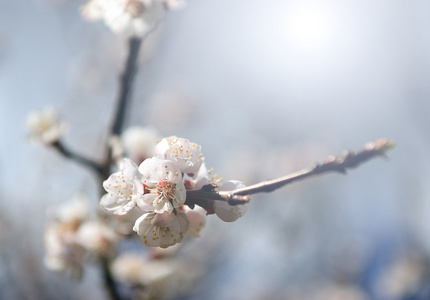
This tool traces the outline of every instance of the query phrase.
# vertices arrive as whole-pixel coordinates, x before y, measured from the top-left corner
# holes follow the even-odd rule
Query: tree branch
[[[130,97],[133,80],[137,70],[137,60],[142,40],[141,38],[132,37],[129,41],[129,46],[128,55],[126,63],[125,69],[121,77],[121,83],[117,105],[114,118],[110,132],[114,135],[119,135],[122,131],[128,102]]]
[[[317,164],[312,168],[303,170],[275,179],[265,181],[246,187],[231,191],[217,191],[217,185],[206,185],[200,190],[187,192],[187,197],[186,204],[195,205],[206,204],[207,200],[219,200],[228,202],[231,205],[243,204],[249,202],[249,195],[265,192],[271,192],[293,182],[317,175],[332,172],[338,172],[346,174],[347,169],[358,167],[361,164],[373,158],[381,156],[385,156],[385,152],[391,149],[395,146],[394,142],[384,138],[366,144],[364,148],[356,153],[348,151],[341,156],[329,156],[323,163]]]
[[[101,166],[95,162],[89,159],[79,155],[69,150],[62,142],[58,140],[51,144],[57,151],[65,157],[74,161],[86,167],[87,167],[93,171],[99,176],[101,175],[102,171],[102,166]]]

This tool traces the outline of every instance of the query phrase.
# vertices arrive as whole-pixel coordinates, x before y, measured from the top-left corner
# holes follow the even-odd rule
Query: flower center
[[[132,17],[136,18],[137,17],[141,14],[144,8],[144,4],[141,2],[137,0],[127,0],[125,6],[125,11],[129,13]]]
[[[164,180],[155,184],[156,186],[156,192],[159,197],[159,198],[169,200],[171,203],[175,198],[176,200],[176,197],[174,193],[176,188],[176,184],[166,180]]]

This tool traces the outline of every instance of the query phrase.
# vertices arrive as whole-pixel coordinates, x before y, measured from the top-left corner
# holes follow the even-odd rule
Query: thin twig
[[[73,152],[68,148],[60,141],[55,141],[57,142],[51,143],[52,147],[65,157],[74,161],[84,166],[89,168],[93,171],[98,175],[100,176],[100,175],[102,171],[102,167],[94,161],[93,161],[78,154]]]
[[[228,202],[231,205],[243,204],[249,202],[249,195],[264,192],[271,192],[293,182],[313,176],[330,172],[339,172],[345,174],[348,169],[357,167],[370,159],[381,156],[385,156],[385,152],[394,147],[395,143],[387,139],[380,139],[366,144],[364,148],[356,153],[348,151],[343,156],[329,156],[323,163],[317,164],[314,167],[293,173],[276,179],[264,181],[250,186],[230,191],[217,191],[216,185],[206,185],[200,190],[187,192],[187,202],[191,205],[207,205],[207,200],[219,200]]]

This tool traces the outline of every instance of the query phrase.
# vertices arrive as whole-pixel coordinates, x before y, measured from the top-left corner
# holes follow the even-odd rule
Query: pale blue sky
[[[218,273],[217,282],[223,289],[207,289],[207,298],[238,299],[237,285],[249,286],[249,294],[258,292],[253,274],[260,272],[267,275],[266,287],[280,292],[283,284],[274,280],[280,276],[295,281],[287,261],[297,269],[308,261],[305,269],[311,274],[318,274],[316,253],[320,253],[324,240],[337,241],[349,236],[368,237],[370,245],[379,246],[375,241],[395,237],[416,239],[430,252],[426,236],[430,229],[429,214],[430,193],[427,182],[430,176],[429,152],[430,74],[430,3],[424,0],[402,1],[302,1],[190,0],[189,7],[182,11],[171,13],[154,41],[144,44],[145,49],[152,48],[153,56],[146,60],[137,76],[129,124],[155,125],[164,134],[185,136],[201,144],[208,163],[221,172],[235,169],[225,161],[235,162],[242,155],[256,159],[241,168],[254,164],[253,173],[242,179],[259,180],[284,175],[281,168],[268,169],[264,162],[273,160],[273,154],[284,155],[286,149],[312,142],[320,146],[301,166],[306,167],[330,154],[338,154],[343,148],[358,149],[367,141],[386,136],[398,142],[398,147],[391,153],[389,161],[379,160],[352,171],[347,177],[333,175],[307,183],[301,183],[289,190],[256,197],[246,217],[231,226],[225,242],[233,253],[229,265],[244,268],[234,273],[227,266]],[[97,197],[90,174],[46,149],[26,143],[23,121],[29,111],[51,105],[59,109],[71,124],[65,139],[75,150],[97,158],[117,86],[116,80],[125,51],[121,39],[114,37],[103,25],[82,21],[78,13],[79,1],[25,1],[0,0],[0,133],[3,138],[0,148],[1,207],[16,223],[21,216],[32,225],[30,245],[37,245],[39,257],[42,252],[39,243],[46,206],[66,200],[77,190]],[[284,217],[302,216],[304,242],[290,252],[290,258],[271,272],[265,266],[274,265],[284,249],[273,245],[273,238],[286,239],[281,228],[279,234],[270,224],[274,211]],[[303,32],[287,26],[306,26],[306,23],[290,23],[295,14],[314,9],[322,12],[320,27],[328,26],[319,43],[308,44],[299,38]],[[189,100],[156,102],[157,95],[164,92],[181,93]],[[236,174],[222,174],[227,180]],[[273,237],[261,233],[273,230]],[[172,121],[166,124],[160,114]],[[63,287],[68,284],[55,278]],[[280,219],[279,226],[288,222]]]

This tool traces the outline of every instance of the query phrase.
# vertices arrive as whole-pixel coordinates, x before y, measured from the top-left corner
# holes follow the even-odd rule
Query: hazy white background
[[[309,288],[322,282],[339,282],[339,274],[373,299],[382,299],[376,287],[379,275],[390,262],[390,258],[405,249],[413,249],[426,258],[430,253],[430,162],[428,154],[430,150],[430,2],[424,0],[382,1],[190,0],[187,9],[169,14],[161,29],[144,43],[127,125],[153,125],[164,135],[184,136],[202,145],[207,164],[225,178],[242,180],[249,184],[307,167],[331,154],[338,154],[344,149],[359,149],[365,142],[387,136],[399,144],[390,154],[390,160],[374,160],[345,176],[332,175],[303,182],[273,193],[254,197],[246,216],[232,225],[215,220],[210,221],[211,232],[224,232],[212,261],[208,262],[210,271],[197,288],[195,299],[285,299],[292,289],[305,285]],[[0,148],[0,229],[0,250],[3,266],[0,270],[0,299],[61,299],[103,298],[98,286],[97,271],[89,268],[83,283],[78,284],[44,270],[41,261],[43,250],[41,241],[46,207],[67,200],[76,192],[87,193],[96,206],[97,191],[89,173],[48,149],[27,143],[23,120],[29,111],[51,105],[58,108],[71,125],[64,140],[73,149],[94,159],[99,156],[118,87],[118,79],[126,51],[124,42],[100,23],[85,22],[79,15],[79,7],[84,1],[51,0],[17,1],[0,0],[0,134],[3,139]]]

